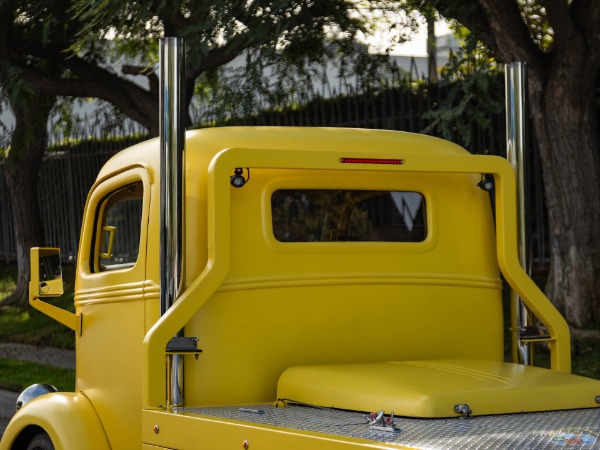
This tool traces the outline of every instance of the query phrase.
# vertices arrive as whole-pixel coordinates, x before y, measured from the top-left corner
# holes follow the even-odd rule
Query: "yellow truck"
[[[240,449],[447,448],[466,448],[471,440],[479,440],[482,448],[526,448],[512,443],[543,444],[562,439],[594,439],[600,429],[600,382],[570,374],[569,330],[563,319],[520,267],[516,252],[515,174],[510,164],[500,157],[473,155],[451,143],[431,137],[388,131],[293,128],[221,128],[187,132],[185,156],[184,286],[178,300],[161,316],[159,250],[159,144],[155,139],[116,154],[103,168],[87,198],[78,257],[74,314],[54,309],[40,298],[62,292],[55,249],[33,249],[31,303],[76,330],[76,393],[47,393],[24,404],[9,425],[0,448],[115,449]],[[539,336],[551,350],[551,370],[504,361],[503,276],[547,329],[547,336]],[[183,362],[183,401],[174,398],[170,369],[179,357]],[[493,176],[495,219],[488,192],[478,185]],[[54,447],[28,447],[31,439],[42,433]]]
[[[570,332],[563,318],[523,270],[518,257],[516,176],[512,165],[501,157],[471,154],[453,143],[426,136],[399,132],[346,129],[236,127],[187,131],[184,152],[162,152],[168,139],[147,141],[122,151],[107,162],[90,191],[84,214],[76,270],[75,313],[58,309],[46,298],[62,294],[59,250],[50,248],[31,249],[30,303],[76,332],[76,392],[56,392],[52,387],[35,385],[20,394],[17,411],[3,435],[0,450],[69,449],[196,449],[307,450],[445,448],[592,448],[600,431],[600,381],[570,374]],[[505,324],[502,295],[504,281],[517,293],[525,306],[541,325],[535,334],[509,330],[519,343],[534,342],[549,349],[550,369],[505,360]]]

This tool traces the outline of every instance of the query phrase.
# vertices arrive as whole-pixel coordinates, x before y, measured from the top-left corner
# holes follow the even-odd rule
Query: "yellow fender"
[[[56,450],[84,449],[92,447],[96,450],[110,450],[109,442],[101,422],[88,398],[81,393],[71,393],[59,392],[40,396],[23,406],[14,416],[5,431],[0,442],[0,450],[16,450],[25,449],[28,441],[31,437],[31,427],[39,427],[49,435]]]

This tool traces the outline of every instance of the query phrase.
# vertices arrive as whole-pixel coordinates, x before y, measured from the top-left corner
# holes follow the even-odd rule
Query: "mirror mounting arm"
[[[36,297],[30,297],[29,303],[33,307],[48,316],[76,332],[79,337],[82,333],[82,314],[75,314],[46,302]]]

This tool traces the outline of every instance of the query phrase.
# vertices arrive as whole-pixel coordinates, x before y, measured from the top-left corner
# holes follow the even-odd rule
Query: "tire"
[[[42,431],[34,435],[34,436],[27,447],[27,450],[56,450],[48,434]]]

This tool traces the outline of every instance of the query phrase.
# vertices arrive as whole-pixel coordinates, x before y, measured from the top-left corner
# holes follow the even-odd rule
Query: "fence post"
[[[71,152],[68,152],[67,161],[67,169],[68,197],[68,216],[70,232],[68,233],[70,240],[69,256],[75,259],[77,255],[79,232],[78,222],[76,218],[75,209],[75,200],[74,195],[75,189],[73,168]]]

